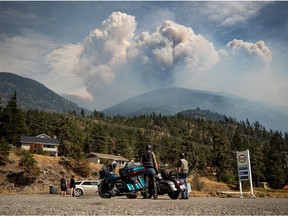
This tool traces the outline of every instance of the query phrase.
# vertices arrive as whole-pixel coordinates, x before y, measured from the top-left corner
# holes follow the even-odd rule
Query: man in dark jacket
[[[146,191],[146,198],[151,198],[153,195],[155,200],[158,198],[156,182],[156,173],[158,173],[158,164],[155,155],[152,151],[152,149],[151,145],[148,145],[146,148],[146,152],[143,152],[141,156],[141,162],[145,168],[145,177],[147,190]],[[149,181],[152,181],[150,185],[149,182]]]
[[[181,198],[179,199],[187,199],[189,198],[188,193],[188,184],[187,180],[188,174],[189,169],[187,160],[183,157],[185,156],[184,153],[180,153],[179,156],[180,159],[179,160],[177,164],[177,172],[178,178],[184,181],[185,185],[185,191],[183,192],[181,192]]]

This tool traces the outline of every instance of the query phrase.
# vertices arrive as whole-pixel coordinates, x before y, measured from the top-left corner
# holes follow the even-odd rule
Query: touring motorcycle
[[[167,170],[163,169],[161,169],[159,173],[159,174],[156,175],[156,179],[157,191],[158,195],[161,195],[168,194],[168,196],[172,199],[178,199],[180,196],[181,192],[184,192],[185,190],[185,185],[184,181],[181,180],[176,177],[175,170],[171,170],[169,173]],[[146,193],[148,192],[141,192],[141,193],[144,198],[148,198],[153,197],[150,195]]]
[[[133,163],[128,163],[121,169],[119,169],[119,176],[115,174],[115,170],[116,164],[104,165],[99,172],[101,181],[98,187],[98,193],[101,198],[110,198],[116,196],[125,196],[130,199],[136,199],[139,194],[145,192],[146,188],[145,179],[144,180],[145,169],[143,166],[137,165]]]

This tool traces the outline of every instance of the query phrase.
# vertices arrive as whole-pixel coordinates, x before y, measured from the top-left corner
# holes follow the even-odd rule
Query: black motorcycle
[[[100,179],[104,179],[100,183],[98,187],[98,193],[101,198],[110,198],[116,196],[125,196],[130,199],[136,199],[139,193],[144,192],[146,187],[144,177],[145,169],[143,166],[139,166],[133,163],[126,163],[125,167],[119,170],[120,177],[114,173],[114,169],[111,165],[107,165],[102,167],[99,173],[100,175]]]
[[[157,194],[160,195],[168,194],[168,196],[172,199],[178,199],[180,196],[182,194],[180,193],[185,191],[185,185],[184,181],[181,180],[176,177],[174,170],[171,170],[169,173],[167,170],[161,169],[160,172],[156,176]],[[149,198],[153,196],[151,194],[147,194],[147,192],[141,192],[141,193],[144,198]]]

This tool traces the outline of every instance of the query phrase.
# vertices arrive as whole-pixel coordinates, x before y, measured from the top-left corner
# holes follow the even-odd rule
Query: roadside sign
[[[240,198],[242,198],[242,181],[250,181],[250,189],[251,197],[255,199],[255,195],[253,193],[253,186],[251,169],[250,160],[249,150],[247,150],[245,151],[237,152],[237,159],[238,173],[240,193]]]

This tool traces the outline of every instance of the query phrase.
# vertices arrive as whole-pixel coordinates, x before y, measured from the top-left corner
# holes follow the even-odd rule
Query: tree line
[[[139,157],[148,144],[152,145],[159,164],[169,168],[176,167],[179,152],[184,152],[189,163],[191,174],[199,174],[203,176],[215,175],[217,180],[231,184],[237,184],[238,178],[236,152],[249,149],[254,187],[258,186],[259,182],[267,181],[271,187],[278,188],[288,183],[288,133],[279,131],[267,130],[258,122],[249,123],[249,120],[237,122],[229,118],[219,121],[211,121],[186,117],[180,114],[173,116],[165,116],[153,114],[134,117],[109,117],[95,110],[92,115],[87,115],[83,112],[78,116],[73,110],[70,114],[51,113],[35,110],[22,110],[17,107],[17,96],[16,91],[5,107],[0,106],[0,149],[1,153],[0,162],[5,152],[9,151],[8,144],[20,147],[19,139],[21,135],[34,136],[44,133],[52,137],[56,136],[60,140],[59,155],[74,159],[79,162],[84,160],[86,155],[91,152],[95,152],[119,155],[139,163]],[[39,153],[42,148],[32,148]]]

